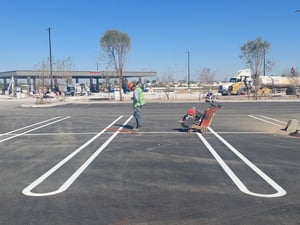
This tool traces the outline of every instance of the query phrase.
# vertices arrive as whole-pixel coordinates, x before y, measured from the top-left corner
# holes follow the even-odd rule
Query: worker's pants
[[[137,106],[139,107],[134,108],[134,116],[136,120],[136,127],[138,128],[142,126],[142,122],[141,113],[142,106]]]

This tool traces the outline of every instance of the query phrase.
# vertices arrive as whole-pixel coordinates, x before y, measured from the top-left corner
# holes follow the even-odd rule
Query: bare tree
[[[62,83],[61,86],[65,83],[71,83],[72,81],[72,75],[71,73],[74,67],[72,61],[70,57],[62,59],[54,60],[53,60],[52,64],[53,72],[52,77],[54,77],[55,81],[55,85],[56,89],[59,89],[60,83],[59,85],[59,81],[60,79]],[[43,61],[36,65],[34,66],[38,69],[38,74],[37,79],[35,84],[36,88],[40,92],[44,92],[46,88],[47,89],[51,89],[51,77],[49,67],[49,60],[43,60]],[[43,103],[42,99],[40,103]]]
[[[54,72],[55,82],[55,86],[58,86],[58,82],[57,79],[62,79],[67,83],[72,83],[72,74],[70,73],[74,68],[74,66],[71,58],[69,57],[61,59],[59,59],[54,61],[53,64],[55,70],[52,72]]]
[[[215,75],[215,71],[214,73],[210,68],[203,68],[199,73],[198,75],[199,77],[200,82],[211,87],[212,83],[213,85]]]
[[[163,80],[166,84],[166,86],[164,90],[163,91],[165,94],[168,100],[169,100],[170,96],[171,88],[172,83],[173,85],[174,80],[173,76],[174,72],[170,71],[169,70],[163,78]]]
[[[213,81],[214,83],[215,76],[215,72],[213,71],[209,68],[203,68],[202,70],[198,72],[198,79],[200,82],[199,87],[199,91],[204,86],[207,92],[208,91],[212,88]],[[200,91],[199,93],[199,101],[201,97]]]
[[[104,54],[104,58],[110,66],[113,66],[117,73],[119,78],[119,85],[120,101],[122,101],[123,73],[124,68],[126,59],[131,46],[131,42],[130,38],[126,33],[122,32],[113,29],[111,30],[107,30],[101,38],[100,40],[100,44],[102,48]]]
[[[254,77],[255,92],[256,100],[258,95],[259,81],[259,77],[261,73],[265,74],[265,72],[266,68],[270,69],[272,66],[272,61],[270,60],[266,60],[266,57],[270,51],[271,47],[271,45],[269,42],[265,41],[260,37],[259,37],[255,40],[249,41],[245,43],[245,44],[241,46],[241,54],[240,58],[244,59],[246,64],[248,65],[251,70]]]

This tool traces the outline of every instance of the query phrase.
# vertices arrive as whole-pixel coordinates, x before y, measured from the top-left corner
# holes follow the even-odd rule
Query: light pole
[[[188,76],[188,89],[190,89],[190,53],[191,52],[187,51],[187,58],[188,56],[187,60],[188,72],[187,70],[188,74],[187,73]]]
[[[264,57],[263,61],[264,59],[263,64],[263,73],[265,77],[266,64],[266,60],[265,62],[266,56],[266,51],[265,48],[263,54],[264,52]]]
[[[53,81],[52,66],[52,59],[51,44],[51,29],[53,29],[49,27],[48,29],[47,27],[48,32],[49,42],[49,51],[50,57],[49,55],[50,69],[50,86],[52,92],[53,90]]]

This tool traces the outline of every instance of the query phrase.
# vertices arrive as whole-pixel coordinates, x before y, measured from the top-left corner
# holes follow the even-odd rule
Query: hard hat
[[[130,89],[135,85],[131,82],[128,83],[128,88]]]

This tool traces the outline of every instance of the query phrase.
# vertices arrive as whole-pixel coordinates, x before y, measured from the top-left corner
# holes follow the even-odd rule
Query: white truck
[[[226,95],[230,95],[230,90],[229,92],[230,86],[231,88],[233,84],[236,83],[243,81],[245,78],[251,79],[251,70],[249,69],[241,69],[236,73],[235,77],[231,77],[229,80],[229,82],[227,82],[219,86],[218,92],[222,94],[223,96]]]
[[[262,87],[266,87],[271,89],[278,88],[286,88],[286,94],[289,95],[295,95],[299,96],[300,92],[300,77],[298,76],[260,76],[259,83],[260,86]]]

